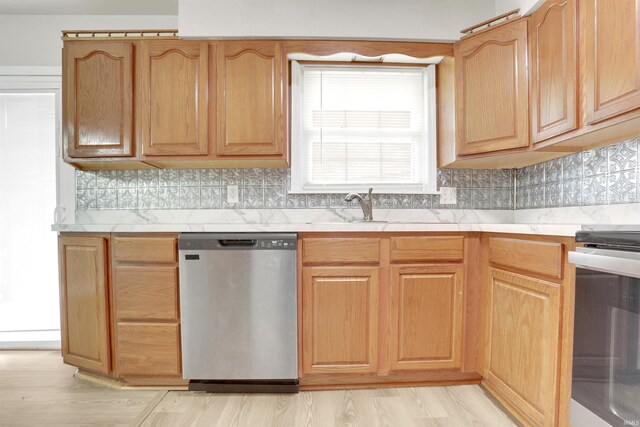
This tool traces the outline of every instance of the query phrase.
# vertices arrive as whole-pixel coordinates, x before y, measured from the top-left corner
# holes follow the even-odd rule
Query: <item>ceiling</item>
[[[178,0],[0,0],[0,15],[178,15]]]

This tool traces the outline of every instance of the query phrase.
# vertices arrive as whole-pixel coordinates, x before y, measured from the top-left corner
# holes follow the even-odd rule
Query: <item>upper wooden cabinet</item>
[[[584,23],[581,34],[584,51],[585,70],[584,81],[586,108],[586,125],[592,125],[632,110],[640,108],[640,0],[581,0],[580,5]]]
[[[208,72],[207,43],[200,41],[142,41],[141,46],[141,83],[139,89],[139,120],[143,156],[204,156],[208,154],[207,106]]]
[[[465,155],[491,152],[528,146],[528,92],[527,69],[527,19],[521,19],[463,39],[455,46],[456,76],[456,118],[458,145],[458,154]]]
[[[287,128],[286,109],[287,100],[286,57],[282,42],[272,41],[227,41],[220,43],[217,52],[217,126],[218,130],[217,149],[217,156],[265,156],[286,157]]]
[[[532,142],[536,143],[578,128],[577,91],[577,67],[576,5],[575,0],[554,0],[543,3],[537,11],[531,15],[529,25],[530,81],[531,85],[530,108]]]
[[[96,158],[126,156],[134,156],[133,118],[132,114],[133,96],[133,44],[129,42],[70,42],[65,44],[63,51],[64,106],[63,110],[64,120],[65,158]]]
[[[60,236],[59,240],[62,350],[64,363],[107,375],[111,369],[111,360],[108,315],[108,272],[107,239],[99,236],[83,237]]]
[[[163,167],[286,167],[289,163],[287,108],[288,100],[287,59],[283,41],[193,41],[170,38],[159,39],[133,37],[126,41],[99,40],[93,41],[65,39],[63,68],[64,90],[64,160],[82,169],[109,169]]]

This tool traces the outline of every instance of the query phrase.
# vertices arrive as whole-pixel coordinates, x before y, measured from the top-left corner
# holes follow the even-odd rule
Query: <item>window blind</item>
[[[424,181],[424,160],[427,136],[425,104],[425,86],[424,69],[415,67],[329,66],[322,65],[312,65],[303,67],[301,108],[302,122],[302,143],[305,149],[305,180],[307,185],[354,184],[370,185],[381,184],[418,184]]]
[[[0,332],[0,348],[3,341],[44,340],[59,339],[59,318],[58,289],[57,238],[50,227],[53,212],[56,205],[56,95],[52,92],[42,92],[38,90],[0,92]],[[28,166],[23,162],[28,158]],[[23,331],[9,333],[5,331]]]

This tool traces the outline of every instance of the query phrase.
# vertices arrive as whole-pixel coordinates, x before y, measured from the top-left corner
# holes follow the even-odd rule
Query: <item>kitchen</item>
[[[19,371],[36,359],[68,387],[132,402],[127,411],[106,402],[95,424],[172,425],[422,425],[633,425],[638,422],[638,202],[638,147],[640,132],[640,3],[636,0],[595,0],[403,2],[402,7],[368,6],[364,20],[359,6],[328,0],[307,8],[248,1],[230,5],[181,0],[154,17],[153,5],[88,6],[85,21],[72,0],[39,37],[25,37],[23,49],[3,45],[0,88],[21,83],[27,70],[56,95],[59,113],[54,230],[57,235],[60,300],[60,352],[0,352],[0,365]],[[8,404],[0,404],[11,425],[39,424],[37,406],[24,405],[30,390],[7,387]],[[2,37],[46,16],[15,2],[3,0]],[[76,404],[66,419],[88,415],[86,406]],[[47,46],[48,63],[37,55],[39,42]],[[18,381],[1,368],[3,382]],[[34,71],[24,64],[54,65]],[[11,109],[10,93],[3,108]]]

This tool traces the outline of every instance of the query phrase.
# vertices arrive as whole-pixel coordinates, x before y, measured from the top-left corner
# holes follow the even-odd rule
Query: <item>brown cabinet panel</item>
[[[177,321],[179,317],[178,296],[178,271],[177,266],[160,266],[156,265],[146,266],[138,266],[116,265],[113,271],[113,291],[116,320],[134,319],[143,320],[147,319]]]
[[[378,269],[369,267],[303,267],[302,309],[303,317],[302,374],[325,373],[373,373],[377,372],[378,298]]]
[[[60,270],[62,355],[65,363],[101,373],[108,374],[111,370],[109,338],[107,283],[108,279],[107,240],[101,237],[78,237],[60,236],[59,241]]]
[[[380,238],[304,238],[302,254],[303,263],[308,264],[378,264],[380,257]]]
[[[207,43],[202,41],[146,41],[141,43],[141,55],[140,120],[142,143],[142,155],[147,156],[163,155],[168,156],[208,155],[207,107],[208,73]]]
[[[218,45],[217,72],[217,109],[218,123],[217,156],[269,156],[286,157],[287,126],[286,115],[287,98],[286,93],[286,58],[282,42],[272,41],[224,41]]]
[[[458,154],[476,154],[529,146],[528,125],[527,35],[527,19],[521,19],[461,40],[455,47],[456,75],[456,120],[458,143]]]
[[[532,425],[543,426],[555,425],[556,421],[558,390],[557,386],[558,358],[560,342],[560,285],[505,271],[490,268],[490,280],[488,293],[487,326],[485,348],[484,377],[489,386],[516,408]]]
[[[118,323],[117,354],[118,375],[139,377],[146,376],[181,376],[180,332],[178,324],[128,323]]]
[[[533,143],[537,143],[577,128],[577,63],[576,5],[575,0],[551,0],[542,4],[530,18],[529,29],[529,44],[531,75],[531,122]]]
[[[461,364],[462,324],[463,310],[463,265],[417,265],[415,266],[392,266],[390,297],[391,302],[390,361],[391,370],[406,370],[460,368]]]
[[[489,240],[489,262],[494,264],[549,276],[558,279],[563,278],[564,248],[562,243],[507,238],[491,237]]]
[[[464,249],[464,236],[414,236],[410,237],[390,237],[390,258],[391,262],[441,261],[462,261]]]
[[[177,239],[174,237],[113,237],[113,244],[114,260],[118,262],[135,262],[156,263],[177,262]]]
[[[67,43],[63,49],[64,65],[64,134],[66,155],[71,158],[134,156],[133,120],[132,116],[133,82],[133,45],[128,42],[83,42],[79,43]]]
[[[584,75],[586,114],[587,125],[597,123],[635,109],[640,108],[640,0],[581,0],[579,6],[581,17],[581,42],[584,47],[585,70]]]

